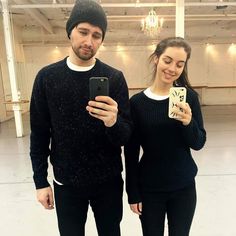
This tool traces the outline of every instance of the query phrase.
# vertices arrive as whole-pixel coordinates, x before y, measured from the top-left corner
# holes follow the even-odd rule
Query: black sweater
[[[34,175],[34,181],[37,189],[49,186],[47,179],[48,159],[49,155],[52,164],[55,177],[61,183],[80,187],[84,187],[107,182],[120,175],[122,170],[121,153],[121,146],[127,142],[131,134],[130,121],[128,92],[127,85],[123,73],[103,63],[97,59],[95,65],[91,70],[84,72],[73,71],[67,67],[66,59],[50,65],[40,70],[36,77],[33,88],[30,107],[31,136],[30,153]],[[109,78],[109,94],[118,104],[118,116],[116,124],[110,128],[106,127],[103,122],[89,115],[86,109],[89,99],[89,78],[95,76],[104,76]]]
[[[131,113],[134,124],[134,131],[129,142],[125,147],[126,177],[126,186],[129,203],[134,203],[141,202],[141,192],[161,192],[172,191],[180,189],[193,183],[195,175],[197,174],[197,167],[191,155],[190,148],[198,150],[203,147],[206,140],[206,133],[203,126],[203,121],[199,101],[196,93],[188,89],[187,92],[187,100],[192,110],[192,119],[189,125],[185,127],[181,122],[168,118],[168,106],[169,98],[159,101],[149,98],[142,92],[135,95],[130,99]],[[143,150],[143,155],[139,161],[140,146]]]

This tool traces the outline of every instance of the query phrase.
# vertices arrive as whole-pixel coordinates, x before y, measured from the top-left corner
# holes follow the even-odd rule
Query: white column
[[[176,0],[176,25],[175,29],[176,29],[175,35],[178,37],[183,37],[184,39],[185,34],[184,30],[185,26],[184,27],[185,14],[184,10],[185,10],[184,4],[184,0]]]
[[[12,99],[13,104],[12,107],[14,114],[16,129],[16,136],[18,137],[22,137],[23,135],[23,128],[22,119],[21,108],[19,102],[20,102],[20,98],[18,97],[18,93],[16,75],[15,65],[13,49],[12,34],[10,20],[8,4],[8,0],[1,0],[2,4],[3,19],[3,23],[5,42],[6,50],[8,67],[10,82],[11,87]]]

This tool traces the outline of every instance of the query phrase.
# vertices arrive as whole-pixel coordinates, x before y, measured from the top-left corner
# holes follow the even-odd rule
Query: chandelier
[[[152,37],[157,36],[160,32],[162,28],[164,20],[162,17],[160,20],[154,9],[153,9],[151,10],[150,10],[146,18],[141,20],[141,28],[143,32],[147,35]]]

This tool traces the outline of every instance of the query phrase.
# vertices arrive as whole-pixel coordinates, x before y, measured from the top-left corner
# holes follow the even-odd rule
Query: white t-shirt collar
[[[165,96],[161,95],[158,95],[152,92],[149,86],[145,91],[144,89],[144,94],[148,97],[154,100],[163,100],[168,98],[170,96],[168,95],[163,95]]]
[[[86,67],[76,65],[71,62],[68,56],[66,61],[67,65],[71,70],[81,72],[85,72],[90,70],[96,65],[94,64],[90,66],[84,66]]]

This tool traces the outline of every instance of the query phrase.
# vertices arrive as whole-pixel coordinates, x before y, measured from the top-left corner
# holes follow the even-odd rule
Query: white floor
[[[204,115],[205,125],[207,132],[207,142],[204,149],[193,153],[199,168],[198,176],[196,177],[198,193],[198,202],[190,236],[236,236],[236,106],[207,106],[202,108]],[[0,236],[58,236],[57,225],[55,211],[48,211],[43,209],[36,200],[34,186],[32,180],[32,174],[29,156],[29,116],[24,114],[24,124],[25,136],[22,138],[15,138],[15,126],[13,120],[0,124]],[[141,230],[138,218],[130,212],[127,200],[126,193],[124,193],[124,214],[122,224],[122,236],[141,236]],[[91,210],[89,212],[88,221],[86,227],[87,236],[97,236]]]

